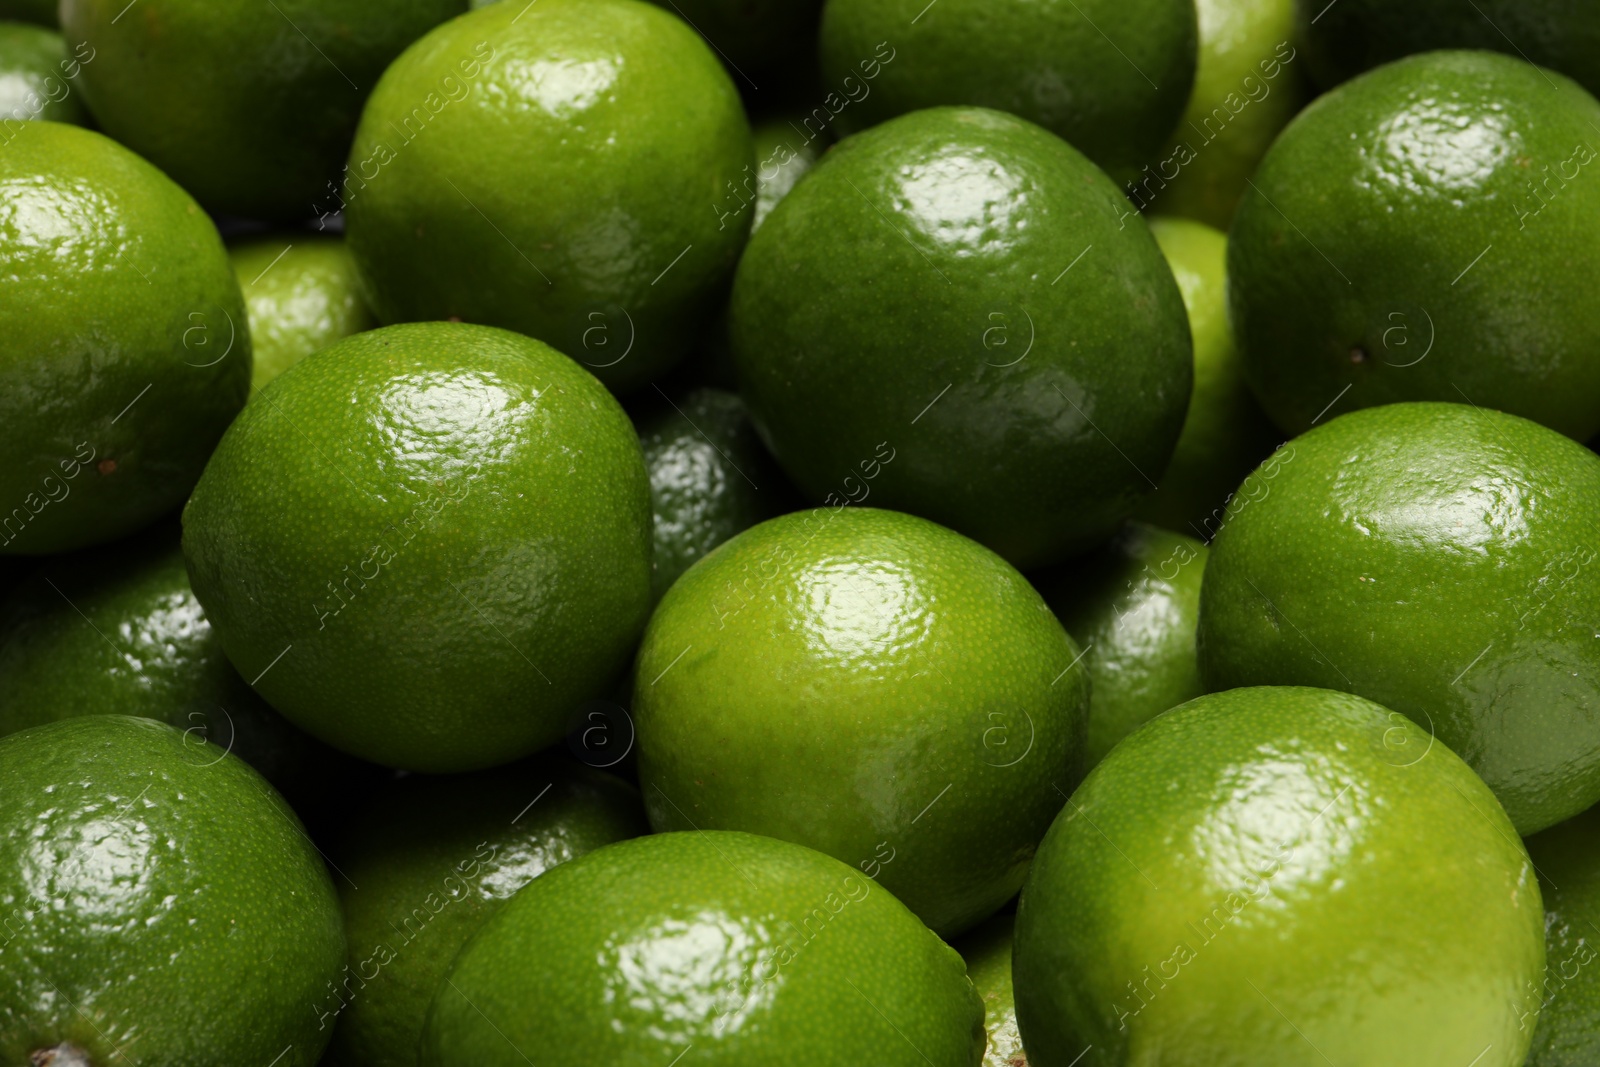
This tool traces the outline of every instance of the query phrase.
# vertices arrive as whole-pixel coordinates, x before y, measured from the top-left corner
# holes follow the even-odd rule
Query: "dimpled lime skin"
[[[1093,767],[1127,734],[1158,714],[1206,692],[1200,677],[1195,640],[1207,548],[1197,540],[1140,523],[1130,523],[1110,543],[1068,564],[1033,576],[1033,581],[1067,631],[1084,650],[1091,687],[1086,766]]]
[[[0,606],[0,736],[57,720],[87,715],[121,714],[157,719],[245,760],[295,803],[312,800],[343,759],[281,717],[256,695],[232,667],[192,591],[175,530],[162,526],[141,538],[120,543],[114,552],[75,555],[43,562]]]
[[[804,125],[804,116],[796,112],[755,125],[752,132],[756,163],[754,170],[755,199],[751,232],[761,224],[772,209],[817,162],[830,145],[831,139]]]
[[[1139,505],[1134,516],[1164,527],[1205,539],[1214,535],[1225,515],[1228,499],[1243,480],[1283,439],[1250,393],[1227,316],[1226,237],[1207,225],[1184,218],[1150,218],[1150,229],[1162,249],[1182,293],[1189,320],[1194,356],[1194,384],[1182,433],[1158,488]]]
[[[466,0],[165,0],[128,9],[125,0],[61,0],[62,29],[70,45],[85,42],[95,51],[80,80],[90,109],[103,130],[165,171],[211,211],[254,218],[291,219],[317,214],[331,192],[366,97],[385,68],[406,46],[439,23],[466,10]]]
[[[710,388],[693,391],[639,423],[641,443],[651,482],[654,557],[653,594],[657,600],[690,565],[730,537],[785,510],[790,491],[755,432],[742,401],[736,394]]]
[[[1108,179],[1066,143],[1028,122],[984,108],[937,108],[903,116],[838,144],[773,210],[753,237],[736,276],[730,314],[732,344],[743,393],[759,429],[784,469],[816,502],[865,502],[922,515],[974,537],[1025,569],[1086,549],[1113,533],[1165,467],[1181,428],[1191,387],[1192,359],[1182,297],[1148,229]]]
[[[945,0],[925,9],[926,0],[827,0],[822,20],[821,57],[824,82],[851,97],[838,118],[845,130],[857,130],[907,112],[940,105],[976,105],[1010,112],[1053,131],[1113,175],[1134,170],[1155,152],[1176,126],[1194,83],[1197,55],[1197,14],[1192,0]],[[885,61],[876,78],[863,83],[860,63],[874,59]]]
[[[1012,971],[1013,915],[1000,915],[992,918],[968,934],[955,946],[966,962],[968,975],[984,1005],[987,1040],[982,1067],[1028,1067],[1017,1026]]]
[[[1475,0],[1469,5],[1450,0],[1342,0],[1337,6],[1324,10],[1326,0],[1296,0],[1298,39],[1306,41],[1309,67],[1321,86],[1330,87],[1365,70],[1412,53],[1443,49],[1485,49],[1518,56],[1573,77],[1593,93],[1600,93],[1600,9],[1588,0]]]
[[[306,356],[342,338],[377,326],[360,293],[353,260],[341,239],[331,236],[287,232],[243,241],[231,247],[228,253],[247,305],[255,357],[252,392]]]
[[[591,375],[540,342],[494,328],[429,322],[389,327],[345,339],[292,367],[260,392],[226,436],[184,512],[184,545],[194,589],[234,665],[284,716],[332,745],[380,763],[425,771],[467,770],[507,762],[559,740],[577,704],[604,691],[631,652],[648,612],[651,550],[649,488],[637,438],[621,407]]]
[[[1540,886],[1545,912],[1546,968],[1542,983],[1528,989],[1525,1024],[1531,1028],[1538,1019],[1527,1067],[1583,1067],[1600,1061],[1600,954],[1595,948],[1600,941],[1600,849],[1600,809],[1593,809],[1526,839],[1525,846],[1540,875]]]
[[[1335,412],[1406,400],[1470,401],[1533,419],[1580,440],[1600,429],[1600,314],[1593,299],[1593,279],[1600,274],[1600,181],[1589,181],[1600,162],[1600,104],[1569,78],[1487,52],[1440,52],[1406,58],[1367,74],[1315,100],[1274,142],[1240,205],[1230,233],[1228,263],[1231,317],[1251,388],[1280,427],[1292,435],[1308,429],[1331,404]]]
[[[420,1057],[422,1067],[591,1067],[595,1064],[640,1065],[720,1065],[777,1064],[814,1067],[869,1063],[885,1067],[978,1067],[984,1040],[981,1006],[959,958],[892,896],[858,871],[807,848],[740,832],[656,834],[606,847],[550,871],[520,891],[464,948],[432,1005]]]
[[[1521,834],[1529,834],[1580,812],[1600,799],[1600,650],[1592,613],[1600,588],[1594,537],[1600,518],[1600,456],[1527,420],[1459,405],[1414,403],[1352,412],[1289,443],[1239,493],[1246,500],[1214,541],[1203,585],[1198,636],[1202,676],[1211,690],[1258,684],[1315,685],[1355,692],[1408,716],[1459,754],[1493,789]]]
[[[0,542],[0,553],[37,555],[99,544],[132,532],[179,505],[193,487],[212,449],[248,396],[251,352],[243,302],[215,227],[192,199],[151,165],[99,133],[55,122],[29,122],[0,153],[0,277],[5,278],[6,298],[0,305]]]
[[[73,79],[81,69],[81,63],[69,53],[59,32],[39,26],[13,22],[0,22],[0,131],[0,142],[8,142],[17,130],[6,120],[44,120],[86,125],[88,120],[79,95],[73,91]]]
[[[761,833],[818,849],[870,874],[943,936],[952,936],[994,912],[1020,888],[1033,849],[1081,773],[1090,681],[1078,648],[1023,576],[982,546],[925,520],[887,510],[846,508],[793,513],[761,524],[727,542],[678,579],[653,616],[637,659],[633,708],[638,735],[639,775],[655,829],[727,829]]]
[[[1520,1066],[1532,1033],[1517,1024],[1544,965],[1543,911],[1535,872],[1509,821],[1483,783],[1441,743],[1393,724],[1406,719],[1359,697],[1320,689],[1262,687],[1212,694],[1184,704],[1135,732],[1091,773],[1042,843],[1019,903],[1013,952],[1018,1021],[1032,1067],[1057,1067],[1160,1063],[1172,1067],[1277,1067],[1284,1064],[1455,1064],[1497,1067]]]
[[[406,778],[377,793],[345,830],[349,845],[339,856],[339,867],[350,879],[338,884],[350,946],[350,959],[333,991],[316,1002],[319,1021],[337,1025],[324,1064],[369,1067],[414,1067],[427,1010],[461,946],[513,893],[546,871],[604,845],[649,832],[637,789],[620,779],[562,756],[543,755],[505,768],[458,776]]]
[[[639,0],[543,0],[537,5],[502,3],[476,10],[422,38],[390,67],[374,92],[352,148],[345,194],[348,239],[376,314],[384,321],[460,318],[534,335],[578,360],[614,389],[646,383],[685,355],[721,299],[749,229],[749,213],[723,217],[740,203],[733,190],[753,160],[749,127],[734,83],[705,43],[680,18]]]
[[[1194,88],[1179,123],[1164,146],[1134,180],[1137,200],[1160,212],[1187,217],[1226,229],[1249,179],[1275,137],[1307,101],[1308,94],[1294,27],[1294,0],[1198,0],[1199,56]]]
[[[0,1056],[6,1063],[135,1063],[190,1067],[277,1063],[281,1067],[312,1067],[327,1038],[308,1008],[344,959],[345,937],[330,877],[294,815],[258,774],[224,751],[162,723],[127,716],[94,716],[45,725],[0,740],[0,905],[6,917],[0,949]],[[80,1055],[47,1060],[39,1052],[70,1044]]]

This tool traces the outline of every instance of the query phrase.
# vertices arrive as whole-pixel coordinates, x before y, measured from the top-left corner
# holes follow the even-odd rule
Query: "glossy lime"
[[[466,770],[510,761],[560,739],[579,703],[604,691],[633,649],[650,604],[649,486],[634,428],[603,386],[570,360],[535,340],[480,325],[428,323],[390,327],[349,337],[295,365],[259,393],[225,437],[184,512],[184,546],[195,591],[234,665],[282,714],[332,745],[380,763],[427,771]]]
[[[1526,1067],[1575,1067],[1600,1061],[1600,951],[1600,843],[1600,809],[1593,809],[1527,839],[1525,845],[1540,875],[1540,888],[1545,910],[1546,967],[1542,982],[1529,985],[1522,1002],[1524,1014],[1518,1025],[1533,1030],[1533,1046]]]
[[[1191,391],[1192,361],[1182,297],[1148,229],[1108,179],[1070,146],[1035,125],[985,108],[938,108],[904,116],[841,142],[777,205],[753,237],[736,276],[730,314],[733,349],[743,393],[767,442],[785,469],[814,500],[866,502],[924,515],[982,541],[1021,568],[1035,566],[1086,548],[1110,535],[1155,483],[1175,445]]]
[[[6,1063],[62,1067],[129,1063],[190,1067],[247,1064],[312,1067],[326,1040],[309,1008],[344,960],[345,939],[329,874],[292,812],[259,776],[231,754],[163,723],[106,714],[55,722],[0,739],[0,907],[5,915],[0,950],[0,1056]]]
[[[1301,433],[1327,414],[1402,400],[1466,401],[1528,417],[1581,440],[1600,430],[1600,317],[1591,280],[1600,275],[1600,179],[1600,104],[1569,78],[1488,52],[1435,52],[1400,60],[1341,86],[1312,103],[1274,142],[1241,203],[1229,236],[1228,271],[1232,323],[1251,386],[1270,415],[1289,434]]]
[[[633,712],[638,732],[639,774],[652,824],[658,829],[740,829],[805,844],[853,865],[879,881],[941,935],[954,935],[991,914],[1018,890],[1037,842],[1081,773],[1090,684],[1077,647],[1023,576],[983,546],[923,519],[878,509],[816,509],[772,519],[732,539],[687,572],[667,593],[648,627],[636,666]]]
[[[161,720],[184,732],[191,744],[205,740],[247,762],[297,805],[319,801],[329,778],[344,771],[341,758],[279,716],[236,674],[191,589],[175,530],[162,526],[148,536],[119,543],[113,551],[79,554],[43,562],[0,606],[0,736],[49,722],[87,715],[122,714]]]
[[[1187,703],[1136,731],[1091,773],[1042,843],[1020,901],[1015,928],[1014,969],[1018,1021],[1032,1067],[1162,1064],[1172,1067],[1279,1067],[1286,1064],[1452,1064],[1515,1067],[1523,1062],[1532,1031],[1517,1029],[1528,986],[1544,966],[1543,912],[1535,872],[1512,826],[1488,789],[1449,749],[1411,731],[1399,742],[1393,720],[1404,718],[1361,698],[1319,689],[1261,687],[1214,694]]]
[[[1591,613],[1600,591],[1594,536],[1600,517],[1600,457],[1554,432],[1517,417],[1458,405],[1413,403],[1380,407],[1342,416],[1287,444],[1275,458],[1275,477],[1264,467],[1245,482],[1244,503],[1214,541],[1203,587],[1199,631],[1201,671],[1211,689],[1260,684],[1310,684],[1356,692],[1408,716],[1466,760],[1493,789],[1521,833],[1531,833],[1576,814],[1600,800],[1600,645]]]
[[[364,101],[384,69],[406,46],[440,22],[466,10],[466,0],[165,0],[128,8],[126,0],[60,0],[63,31],[70,46],[86,41],[96,56],[84,65],[81,85],[99,126],[167,173],[212,211],[255,218],[293,219],[336,210],[338,174]]]
[[[1324,10],[1325,0],[1296,0],[1298,38],[1306,42],[1310,69],[1322,86],[1331,86],[1365,70],[1412,53],[1441,49],[1485,49],[1517,56],[1569,75],[1594,93],[1600,93],[1600,9],[1587,0],[1474,0],[1466,7],[1451,0],[1342,0],[1337,6]]]
[[[354,264],[342,240],[338,237],[288,232],[241,241],[230,248],[229,255],[247,305],[255,358],[252,392],[306,356],[342,338],[377,326],[361,295]]]
[[[88,118],[79,94],[75,90],[75,80],[82,67],[81,59],[93,53],[80,45],[76,55],[69,52],[61,35],[52,29],[20,22],[0,22],[0,145],[8,143],[18,132],[15,121],[44,120],[86,125]]]
[[[338,882],[351,954],[334,991],[314,1004],[320,1025],[337,1026],[324,1064],[369,1067],[414,1067],[427,1010],[461,946],[513,893],[546,871],[606,844],[649,832],[638,792],[622,780],[563,757],[543,756],[492,771],[445,777],[409,777],[370,797],[366,809],[345,828],[350,844],[339,857],[339,867],[349,880]]]
[[[1158,489],[1139,504],[1134,516],[1167,528],[1208,540],[1220,528],[1230,497],[1244,479],[1283,439],[1251,395],[1227,316],[1226,237],[1204,224],[1186,219],[1153,217],[1148,221],[1183,294],[1193,344],[1194,384],[1182,432]]]
[[[527,885],[466,945],[433,1003],[419,1058],[424,1067],[591,1067],[595,1064],[745,1065],[770,1063],[809,1067],[867,1063],[887,1067],[977,1067],[983,1045],[982,1010],[957,956],[887,892],[850,867],[806,848],[739,832],[655,834],[607,847],[556,868]]]
[[[753,159],[748,125],[736,88],[712,51],[681,18],[639,0],[541,0],[539,4],[503,3],[481,8],[430,33],[391,66],[374,92],[352,149],[345,195],[349,244],[368,287],[372,307],[382,321],[458,318],[517,330],[556,346],[616,389],[641,385],[666,370],[689,350],[722,296],[750,225],[737,191]]]
[[[5,277],[6,297],[0,306],[0,553],[33,555],[80,548],[126,535],[177,507],[191,491],[211,451],[248,395],[251,352],[242,299],[215,227],[193,200],[152,165],[100,134],[60,123],[28,122],[0,152],[0,276]]]
[[[714,389],[700,389],[674,400],[669,398],[638,426],[651,485],[654,554],[653,591],[657,600],[692,563],[737,533],[786,509],[790,491],[755,433],[742,400],[736,394]]]
[[[961,939],[956,946],[966,962],[968,975],[984,1004],[986,1034],[987,1038],[983,1067],[1028,1067],[1016,1021],[1012,968],[1013,915],[1005,914],[993,917]]]
[[[1194,87],[1181,119],[1163,147],[1132,180],[1130,196],[1142,208],[1191,218],[1226,229],[1249,179],[1275,137],[1308,99],[1304,62],[1294,29],[1294,0],[1197,0],[1199,23],[1199,58]]]
[[[822,22],[821,59],[825,84],[842,87],[850,101],[837,118],[843,130],[857,130],[907,112],[940,105],[976,105],[1010,112],[1055,132],[1108,172],[1121,177],[1145,162],[1172,132],[1194,85],[1197,56],[1197,19],[1194,0],[940,0],[827,0]]]
[[[1208,550],[1197,540],[1140,523],[1131,523],[1106,545],[1065,565],[1033,576],[1033,581],[1067,631],[1082,649],[1091,687],[1086,766],[1093,767],[1125,736],[1153,717],[1205,692],[1199,673],[1196,638],[1201,586]]]

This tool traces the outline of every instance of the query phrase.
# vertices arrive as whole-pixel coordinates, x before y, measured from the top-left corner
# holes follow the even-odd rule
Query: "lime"
[[[1226,237],[1202,223],[1176,218],[1150,218],[1150,227],[1176,278],[1188,313],[1194,356],[1194,385],[1180,439],[1157,489],[1137,507],[1136,516],[1168,528],[1208,539],[1218,530],[1231,495],[1247,475],[1280,443],[1282,438],[1250,393],[1228,321],[1225,266]]]
[[[1067,631],[1082,649],[1091,687],[1086,766],[1093,767],[1125,736],[1153,717],[1206,691],[1201,682],[1196,651],[1196,631],[1207,548],[1194,539],[1139,523],[1131,523],[1108,544],[1068,564],[1032,576],[1035,584]]]
[[[653,593],[657,600],[693,562],[740,531],[779,513],[789,501],[787,488],[754,431],[742,400],[731,392],[701,388],[675,401],[668,397],[664,406],[638,425],[651,485],[654,554]]]
[[[1197,15],[1192,0],[865,0],[827,0],[822,21],[821,56],[825,84],[843,93],[837,123],[848,132],[912,111],[939,105],[976,105],[1006,111],[1050,129],[1114,176],[1128,177],[1158,149],[1177,124],[1194,84],[1197,58]]]
[[[1524,998],[1519,1028],[1533,1030],[1533,1045],[1526,1067],[1575,1067],[1600,1061],[1600,990],[1595,967],[1600,933],[1600,853],[1600,808],[1591,810],[1531,837],[1524,843],[1540,875],[1540,888],[1545,910],[1546,966],[1542,984],[1530,984]]]
[[[1190,394],[1192,359],[1181,295],[1149,231],[1108,179],[1068,145],[1032,123],[982,108],[937,108],[904,116],[841,142],[778,204],[753,236],[736,276],[730,313],[732,343],[743,394],[777,460],[809,496],[824,503],[865,502],[923,515],[975,538],[1025,569],[1083,550],[1108,537],[1156,482],[1177,440]]]
[[[293,722],[337,747],[383,764],[427,771],[464,770],[508,762],[560,739],[580,701],[600,695],[629,657],[648,611],[650,574],[649,486],[637,438],[622,409],[593,376],[542,343],[501,330],[464,324],[428,323],[389,327],[349,337],[293,366],[260,392],[226,434],[184,512],[184,545],[194,589],[232,662],[262,695]]]
[[[325,1065],[358,1064],[362,1067],[414,1067],[427,1010],[459,949],[504,901],[547,870],[610,843],[649,832],[637,790],[617,778],[565,759],[542,756],[509,767],[467,775],[405,778],[377,794],[345,830],[351,843],[338,862],[348,880],[339,883],[351,951],[339,989],[314,1003],[320,1025],[336,1027]]]
[[[0,553],[34,555],[99,544],[135,531],[183,503],[213,448],[248,396],[251,352],[243,302],[215,227],[192,199],[153,166],[100,134],[62,123],[29,121],[0,153],[0,274],[5,277],[6,299],[0,303],[0,457]]]
[[[53,29],[17,22],[0,22],[0,144],[7,143],[19,132],[15,124],[19,121],[44,120],[86,125],[88,119],[79,95],[73,92],[74,81],[82,67],[82,58],[94,54],[82,45],[70,54],[61,35]]]
[[[1150,1064],[1196,1067],[1314,1064],[1521,1065],[1532,1034],[1517,1023],[1544,963],[1543,915],[1535,872],[1510,823],[1485,785],[1442,742],[1426,747],[1394,744],[1396,714],[1358,697],[1319,689],[1262,687],[1201,696],[1131,734],[1089,775],[1041,844],[1016,914],[1014,958],[1017,1019],[1032,1067]]]
[[[1468,762],[1493,789],[1521,834],[1531,833],[1580,812],[1600,799],[1600,648],[1591,611],[1600,593],[1593,541],[1600,518],[1600,457],[1561,435],[1518,417],[1458,405],[1410,402],[1344,415],[1289,443],[1239,491],[1243,504],[1214,541],[1202,592],[1199,639],[1202,674],[1211,689],[1253,684],[1309,684],[1355,692],[1410,717]]]
[[[292,812],[258,775],[225,751],[165,724],[128,716],[100,715],[52,723],[0,739],[0,906],[6,915],[0,949],[0,1059],[7,1063],[62,1067],[108,1064],[161,1064],[173,1067],[244,1064],[312,1067],[328,1037],[307,1008],[331,986],[344,955],[345,939],[328,873]]]
[[[1027,1061],[1018,1031],[1014,1001],[1012,967],[1013,915],[1000,915],[990,919],[964,937],[956,946],[966,962],[968,975],[984,1004],[987,1043],[982,1067],[1027,1067]]]
[[[91,111],[105,131],[158,166],[212,211],[257,218],[296,218],[328,212],[339,198],[335,181],[365,99],[380,74],[407,45],[437,24],[466,9],[466,0],[161,0],[131,8],[126,0],[61,0],[61,22],[69,44],[91,47],[95,59],[84,62],[82,84]]]
[[[1435,52],[1399,60],[1327,93],[1300,114],[1274,143],[1241,203],[1230,234],[1228,268],[1232,323],[1252,388],[1274,420],[1288,433],[1299,434],[1331,412],[1407,400],[1468,401],[1531,418],[1580,440],[1600,429],[1600,315],[1592,296],[1600,272],[1600,181],[1584,181],[1586,168],[1600,158],[1600,104],[1569,79],[1515,59],[1484,52]]]
[[[1411,53],[1442,49],[1486,49],[1518,56],[1569,75],[1593,93],[1600,93],[1600,12],[1590,0],[1474,0],[1464,7],[1455,0],[1345,0],[1334,6],[1325,0],[1297,0],[1299,39],[1306,41],[1310,70],[1325,88],[1367,69]]]
[[[229,254],[247,304],[255,360],[252,387],[253,391],[311,353],[349,335],[373,328],[376,324],[359,293],[355,266],[341,238],[301,233],[255,237],[231,246]]]
[[[454,318],[510,328],[541,339],[580,361],[611,387],[631,387],[650,381],[686,354],[721,299],[748,230],[750,215],[738,193],[753,161],[749,130],[737,90],[713,53],[681,19],[641,0],[546,0],[489,5],[440,27],[417,43],[389,68],[372,95],[352,150],[345,193],[349,241],[378,317],[385,322]]]
[[[657,608],[638,654],[633,706],[638,732],[639,772],[652,825],[659,829],[740,829],[805,844],[853,865],[881,883],[942,936],[961,932],[996,910],[1019,889],[1034,848],[1081,772],[1089,682],[1078,648],[1023,576],[983,546],[923,519],[878,509],[818,509],[772,519],[733,538],[682,575]]]
[[[1294,0],[1197,0],[1199,23],[1199,56],[1194,88],[1176,130],[1151,162],[1132,180],[1129,196],[1140,206],[1226,228],[1250,178],[1276,135],[1305,103],[1308,95],[1294,29]]]
[[[884,1067],[977,1067],[983,1045],[982,1010],[957,956],[888,893],[848,866],[804,847],[746,834],[710,831],[647,836],[599,849],[536,878],[495,914],[462,951],[432,1005],[419,1061],[426,1067],[591,1067],[596,1063],[708,1065],[782,1064],[809,1067],[867,1063]]]
[[[206,740],[250,764],[297,805],[319,802],[330,779],[344,770],[340,757],[283,719],[257,696],[232,668],[192,592],[175,530],[162,525],[147,536],[119,544],[115,552],[84,553],[41,564],[0,606],[0,736],[52,721],[87,715],[122,714],[162,720],[184,732],[191,741]]]

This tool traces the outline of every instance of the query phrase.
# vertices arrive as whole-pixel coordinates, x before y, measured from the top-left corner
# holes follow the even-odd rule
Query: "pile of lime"
[[[1600,4],[1570,0],[0,0],[0,1067],[1596,1067],[1600,1061],[1600,100]]]

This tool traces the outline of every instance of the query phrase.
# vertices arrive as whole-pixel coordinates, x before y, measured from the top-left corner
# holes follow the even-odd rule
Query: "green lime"
[[[1525,416],[1581,440],[1600,430],[1600,312],[1592,296],[1600,268],[1600,181],[1586,181],[1587,167],[1600,160],[1600,104],[1569,79],[1512,58],[1485,52],[1435,52],[1389,63],[1317,99],[1275,141],[1245,195],[1230,232],[1228,266],[1231,318],[1250,384],[1270,416],[1288,433],[1299,434],[1331,412],[1407,400],[1467,401]]]
[[[1032,1067],[1162,1064],[1166,1067],[1279,1067],[1286,1064],[1411,1064],[1513,1067],[1522,1064],[1532,1032],[1517,1025],[1544,964],[1543,912],[1534,870],[1508,819],[1482,781],[1441,742],[1414,750],[1392,741],[1402,717],[1359,697],[1318,689],[1261,687],[1203,696],[1172,710],[1131,735],[1092,772],[1042,842],[1020,900],[1015,927],[1014,968],[1018,1021]]]
[[[1034,583],[1067,631],[1082,649],[1091,687],[1086,766],[1093,767],[1125,736],[1153,717],[1206,691],[1200,679],[1196,648],[1196,631],[1207,548],[1197,540],[1140,523],[1131,523],[1108,544],[1072,562],[1033,576]]]
[[[1600,518],[1600,456],[1529,420],[1461,405],[1414,403],[1384,406],[1344,415],[1289,443],[1240,488],[1238,509],[1213,543],[1202,594],[1199,635],[1201,671],[1210,689],[1262,684],[1306,684],[1355,692],[1409,717],[1460,755],[1493,789],[1521,834],[1532,834],[1600,801],[1600,649],[1592,612],[1600,592],[1594,537]]]
[[[330,876],[291,810],[255,772],[223,750],[168,725],[130,716],[99,715],[52,723],[0,739],[0,905],[5,915],[0,943],[0,1061],[44,1067],[137,1064],[195,1067],[250,1064],[307,1067],[316,1064],[327,1038],[308,1009],[334,979],[345,953],[345,937]]]
[[[752,158],[749,128],[737,90],[713,53],[683,20],[641,0],[544,0],[493,4],[443,25],[408,49],[384,74],[364,114],[353,148],[344,195],[349,241],[377,316],[385,322],[453,318],[505,327],[539,338],[578,360],[610,386],[621,389],[647,383],[685,355],[722,298],[751,220],[739,194]]]
[[[808,117],[796,113],[757,124],[752,131],[756,162],[754,173],[754,195],[752,220],[752,231],[761,224],[772,209],[819,160],[832,142],[828,130],[807,121]],[[742,199],[751,196],[750,181],[741,182]]]
[[[993,917],[964,937],[956,946],[966,962],[968,975],[984,1004],[987,1041],[982,1067],[1028,1067],[1017,1026],[1012,972],[1013,916],[1008,914]]]
[[[653,593],[657,600],[691,564],[740,531],[780,513],[789,502],[785,484],[755,433],[742,400],[736,394],[714,389],[699,389],[675,401],[668,398],[667,405],[638,425],[651,485],[654,554]]]
[[[1152,523],[1207,539],[1216,533],[1232,493],[1244,479],[1283,439],[1250,393],[1227,316],[1226,237],[1206,225],[1182,218],[1150,218],[1150,229],[1164,253],[1180,289],[1188,315],[1194,355],[1194,384],[1182,433],[1157,490],[1140,503],[1134,515]]]
[[[0,553],[37,555],[104,543],[139,529],[181,504],[197,480],[209,454],[248,396],[251,352],[243,302],[215,227],[190,197],[147,162],[100,134],[56,122],[27,122],[0,154],[0,276],[5,277],[6,299],[0,303],[0,454],[7,459],[0,476]]]
[[[763,91],[755,78],[766,75],[781,82],[803,76],[815,56],[817,29],[823,0],[651,0],[674,13],[698,30],[735,76],[742,89],[758,97]],[[776,88],[769,83],[767,93]]]
[[[851,867],[806,848],[741,832],[655,834],[599,849],[536,878],[493,916],[463,949],[433,1002],[419,1058],[424,1067],[590,1067],[596,1064],[724,1065],[779,1064],[808,1067],[862,1064],[887,1067],[977,1067],[983,1045],[982,1010],[957,954],[924,927],[900,902]]]
[[[649,832],[637,790],[617,778],[563,758],[541,756],[513,766],[469,775],[407,778],[376,794],[346,829],[351,845],[339,859],[339,868],[349,879],[339,884],[351,952],[337,989],[314,1004],[320,1026],[337,1026],[324,1064],[369,1067],[414,1067],[428,1007],[461,946],[516,891],[546,871],[607,844]]]
[[[212,211],[255,218],[292,219],[336,210],[338,173],[367,94],[389,63],[418,36],[466,8],[466,0],[166,0],[130,7],[126,0],[61,0],[61,21],[68,43],[90,46],[95,57],[83,65],[82,85],[90,110],[106,132],[158,166]],[[418,96],[417,107],[433,108],[433,101]]]
[[[633,705],[638,734],[639,776],[656,829],[738,829],[808,845],[856,867],[885,886],[940,935],[953,935],[992,914],[1021,887],[1033,849],[1081,773],[1090,684],[1077,647],[1026,580],[992,551],[923,519],[877,509],[817,509],[772,519],[733,538],[683,575],[657,607],[638,654]]]
[[[1485,49],[1514,55],[1571,76],[1593,93],[1600,93],[1600,10],[1589,0],[1473,0],[1465,6],[1454,0],[1343,0],[1335,6],[1324,0],[1297,0],[1299,39],[1306,42],[1309,69],[1323,87],[1330,87],[1365,70],[1412,53],[1443,49]]]
[[[16,122],[32,120],[44,120],[86,125],[89,120],[79,95],[72,90],[84,59],[94,54],[82,44],[70,54],[60,33],[38,25],[0,21],[0,146],[9,143],[19,131]]]
[[[282,718],[255,694],[229,663],[191,588],[175,530],[162,526],[147,537],[119,544],[114,552],[95,551],[43,563],[0,606],[0,736],[57,720],[87,715],[122,714],[163,720],[194,741],[206,740],[247,762],[297,805],[317,802],[329,778],[343,771],[341,758]]]
[[[1199,58],[1194,87],[1181,120],[1164,146],[1130,183],[1129,197],[1140,206],[1226,228],[1252,175],[1274,138],[1304,104],[1308,96],[1295,42],[1294,0],[1198,0]]]
[[[0,0],[0,19],[27,22],[53,28],[58,27],[57,0]]]
[[[1156,482],[1178,438],[1190,392],[1192,360],[1182,297],[1148,229],[1110,181],[1069,145],[1034,124],[981,108],[937,108],[903,116],[838,144],[774,209],[751,240],[736,277],[730,313],[732,344],[744,396],[772,453],[806,493],[824,503],[865,502],[926,516],[976,538],[1024,569],[1081,551],[1108,537]]]
[[[184,511],[184,545],[194,589],[233,664],[267,700],[293,722],[338,748],[383,764],[427,771],[469,770],[513,760],[561,739],[578,704],[600,694],[624,665],[644,624],[650,597],[650,489],[636,434],[622,409],[593,376],[540,342],[501,330],[464,324],[422,323],[383,328],[347,338],[296,364],[258,393],[224,438]]]
[[[843,94],[836,122],[846,131],[857,130],[911,111],[942,105],[974,105],[1006,111],[1050,129],[1114,176],[1127,177],[1154,154],[1177,124],[1196,79],[1197,19],[1194,0],[859,0],[827,0],[822,20],[821,59],[825,84]]]
[[[1527,839],[1525,845],[1540,875],[1540,889],[1545,911],[1546,967],[1542,984],[1530,983],[1522,1002],[1524,1012],[1518,1028],[1533,1030],[1533,1043],[1526,1067],[1580,1067],[1600,1061],[1600,984],[1596,976],[1600,934],[1600,826],[1600,809],[1593,809]]]
[[[355,266],[342,240],[331,236],[288,233],[251,238],[230,247],[229,255],[246,300],[255,357],[252,392],[304,357],[344,337],[372,328],[377,325],[360,294]]]

